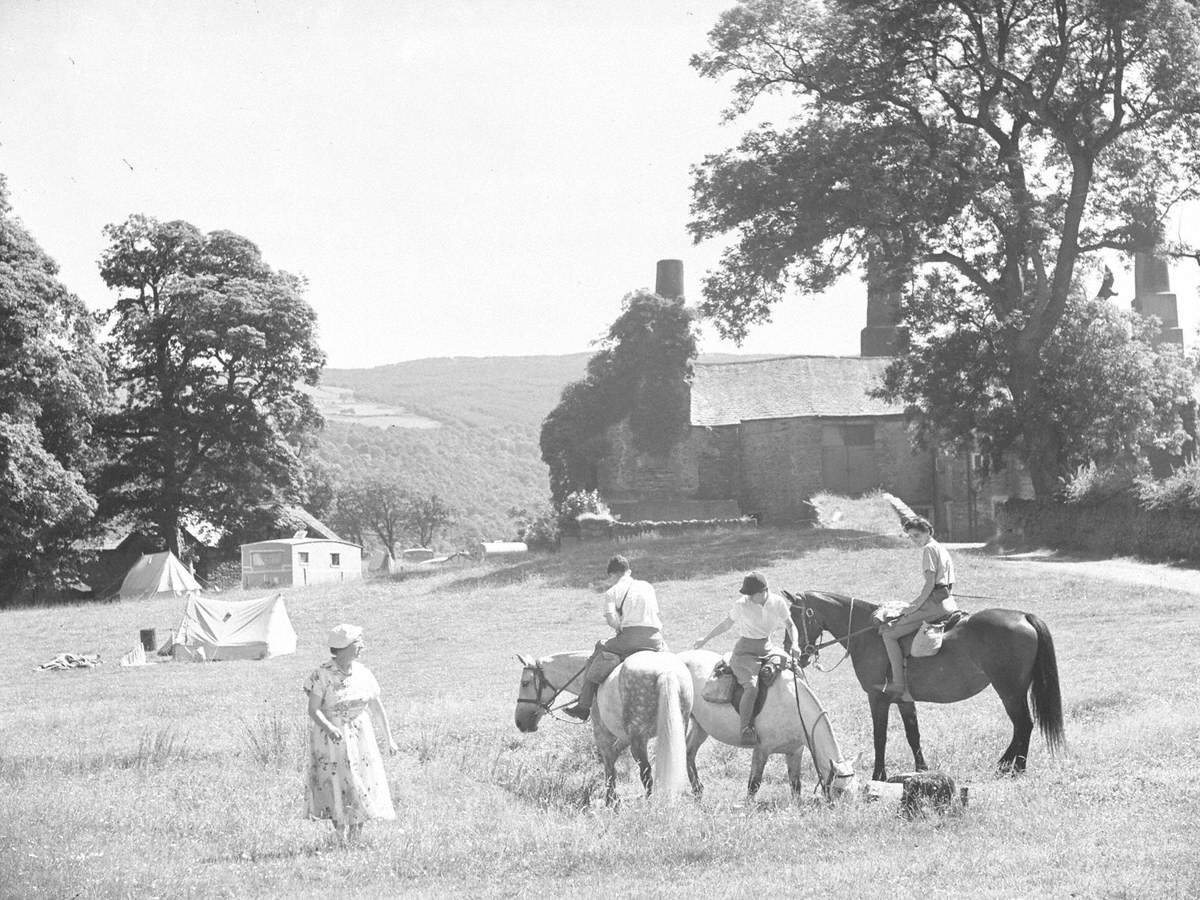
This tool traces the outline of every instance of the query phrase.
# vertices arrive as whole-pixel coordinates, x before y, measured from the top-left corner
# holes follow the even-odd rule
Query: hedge
[[[1140,506],[1134,498],[1127,495],[1096,503],[1065,503],[1057,501],[1011,499],[1000,505],[998,519],[1001,544],[1015,542],[1108,555],[1134,555],[1157,560],[1200,560],[1200,511],[1147,509]]]

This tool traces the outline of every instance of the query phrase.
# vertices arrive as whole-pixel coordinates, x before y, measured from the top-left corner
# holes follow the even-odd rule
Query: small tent
[[[178,658],[191,658],[195,656],[212,661],[239,659],[260,659],[296,652],[297,637],[280,593],[267,598],[245,601],[227,601],[192,595],[188,600],[183,619],[173,638],[172,651]]]
[[[119,599],[145,599],[159,594],[168,593],[178,596],[201,591],[200,586],[184,565],[169,551],[141,556],[126,574],[119,591]]]

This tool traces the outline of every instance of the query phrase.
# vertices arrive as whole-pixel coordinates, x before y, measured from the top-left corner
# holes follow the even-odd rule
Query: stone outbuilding
[[[1011,496],[1029,496],[1028,478],[1016,468],[984,480],[979,475],[979,460],[972,456],[913,450],[902,408],[872,396],[892,358],[873,354],[894,347],[895,310],[899,295],[869,290],[869,325],[862,330],[863,356],[789,356],[742,362],[696,363],[688,395],[690,428],[687,436],[664,455],[637,450],[627,421],[611,428],[607,435],[610,452],[597,464],[596,485],[613,512],[626,521],[717,518],[740,514],[755,516],[763,525],[812,522],[815,512],[809,498],[821,492],[856,495],[883,488],[934,522],[940,536],[955,540],[984,540],[994,532],[994,506]],[[661,261],[656,292],[663,296],[681,295],[682,271],[678,261],[662,261],[675,264],[665,271]]]

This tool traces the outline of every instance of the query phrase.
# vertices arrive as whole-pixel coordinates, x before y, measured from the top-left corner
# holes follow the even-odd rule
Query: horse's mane
[[[792,592],[792,596],[798,599],[803,600],[810,597],[814,597],[838,605],[848,605],[852,599],[855,607],[862,607],[872,612],[879,608],[880,604],[865,600],[845,594],[824,590],[807,590],[803,591]]]

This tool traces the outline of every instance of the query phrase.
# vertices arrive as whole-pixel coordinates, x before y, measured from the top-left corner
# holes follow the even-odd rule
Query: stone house
[[[1015,469],[981,480],[977,458],[913,451],[902,408],[869,395],[880,384],[894,346],[898,294],[868,289],[868,323],[861,333],[863,356],[794,356],[725,363],[696,363],[689,395],[690,432],[665,455],[636,450],[626,421],[607,431],[610,452],[597,466],[597,487],[614,513],[624,520],[714,518],[740,514],[756,516],[764,525],[813,521],[812,496],[823,491],[852,496],[883,488],[932,520],[940,536],[954,540],[984,540],[994,532],[994,507],[1010,496],[1031,496],[1027,475]],[[682,297],[682,269],[679,261],[661,261],[656,293]]]

